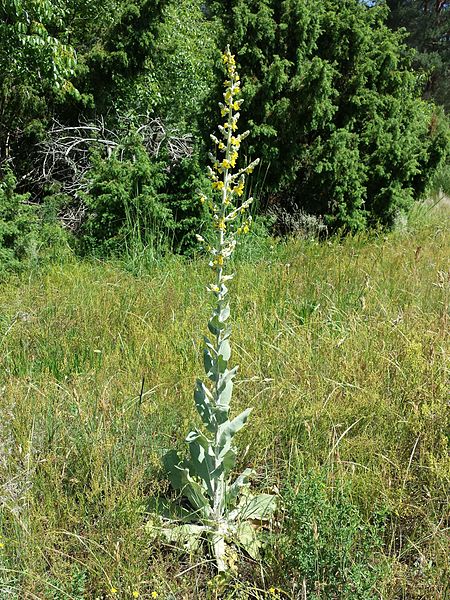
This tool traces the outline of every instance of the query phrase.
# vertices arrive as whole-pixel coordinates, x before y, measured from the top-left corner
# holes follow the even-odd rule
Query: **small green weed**
[[[380,597],[377,590],[385,574],[386,567],[380,559],[382,547],[382,527],[377,523],[372,523],[366,519],[352,499],[349,485],[333,482],[329,474],[319,472],[310,474],[301,479],[295,487],[289,486],[285,495],[286,518],[283,526],[284,534],[276,548],[278,556],[277,572],[286,574],[286,580],[282,582],[286,588],[296,589],[310,600],[374,600]]]

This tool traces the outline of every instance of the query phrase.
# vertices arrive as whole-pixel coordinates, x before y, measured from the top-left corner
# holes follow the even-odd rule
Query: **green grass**
[[[58,599],[131,598],[134,590],[147,599],[154,590],[162,599],[225,598],[324,598],[440,599],[449,597],[449,513],[450,485],[448,385],[449,229],[448,213],[440,212],[404,231],[383,236],[363,236],[323,242],[294,240],[284,243],[263,244],[259,250],[236,264],[237,276],[232,286],[233,358],[241,366],[233,408],[255,407],[251,419],[240,437],[240,467],[253,466],[257,471],[255,486],[261,491],[278,489],[285,501],[261,565],[243,559],[240,572],[223,588],[208,584],[214,571],[206,559],[150,542],[144,527],[151,497],[171,492],[159,463],[162,452],[174,446],[183,447],[183,438],[196,419],[192,398],[194,377],[202,375],[200,348],[210,308],[204,288],[210,277],[203,257],[191,262],[174,257],[156,261],[148,273],[138,277],[111,263],[70,261],[8,280],[0,289],[0,497],[0,599]]]

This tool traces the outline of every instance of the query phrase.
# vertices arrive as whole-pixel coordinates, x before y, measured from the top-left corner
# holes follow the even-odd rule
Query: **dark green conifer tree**
[[[450,112],[450,2],[443,0],[387,0],[387,4],[390,10],[388,21],[389,26],[394,29],[404,28],[408,34],[405,39],[406,43],[417,51],[414,61],[415,66],[425,72],[427,76],[425,96],[434,100],[445,107],[446,111]]]
[[[244,117],[254,143],[250,151],[262,157],[261,171],[265,178],[263,196],[266,203],[276,203],[291,211],[295,205],[311,213],[324,215],[330,225],[354,230],[376,223],[389,224],[417,198],[423,193],[431,175],[441,160],[448,142],[432,105],[421,101],[421,81],[411,67],[412,53],[404,44],[402,34],[390,30],[386,24],[388,10],[385,5],[370,6],[358,0],[217,0],[212,6],[215,13],[222,16],[227,39],[236,50],[242,76],[246,110]]]

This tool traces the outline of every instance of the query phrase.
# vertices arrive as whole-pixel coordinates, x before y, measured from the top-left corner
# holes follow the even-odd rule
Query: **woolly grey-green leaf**
[[[217,424],[220,425],[224,423],[228,420],[229,416],[229,408],[228,404],[217,404],[213,409]],[[232,382],[230,382],[230,386],[233,386]],[[231,398],[231,394],[230,392],[230,396]]]
[[[231,505],[233,505],[240,492],[244,487],[248,486],[250,477],[253,475],[254,471],[252,469],[246,468],[236,479],[232,484],[228,486],[227,495],[227,501]]]
[[[229,318],[230,314],[230,306],[228,303],[224,305],[226,306],[221,307],[218,317],[220,322],[223,323]]]
[[[265,494],[260,494],[255,496],[251,496],[247,499],[245,501],[239,511],[238,518],[243,521],[248,520],[267,520],[271,518],[275,512],[277,505],[277,501],[275,495]]]
[[[205,372],[208,377],[209,378],[213,380],[214,376],[214,357],[209,349],[210,348],[205,347],[203,351],[203,360],[204,364]]]
[[[194,509],[198,510],[199,517],[209,519],[211,516],[212,512],[209,501],[205,494],[204,488],[196,481],[191,476],[189,469],[187,468],[178,467],[181,473],[182,482],[183,484],[181,490],[183,494],[187,497]]]
[[[221,330],[225,328],[225,323],[219,320],[219,315],[217,314],[213,314],[213,315],[208,322],[208,328],[211,333],[216,336],[220,335]]]
[[[232,395],[233,387],[233,382],[231,378],[228,378],[218,391],[217,406],[220,412],[222,412],[224,408],[228,409]]]
[[[195,431],[190,433],[186,440],[189,445],[191,460],[191,470],[196,476],[201,478],[206,487],[208,494],[211,499],[214,495],[214,480],[215,478],[213,474],[216,462],[214,452],[205,436],[199,432]]]
[[[223,458],[227,453],[230,450],[233,437],[245,424],[253,408],[248,408],[237,416],[232,421],[228,421],[219,426],[219,433],[217,442],[217,446],[219,450],[219,457]]]
[[[201,380],[197,380],[194,395],[194,399],[197,410],[205,426],[210,432],[214,432],[216,427],[215,407],[212,406],[213,399],[209,390]]]
[[[185,524],[176,526],[166,527],[153,523],[150,520],[145,527],[146,532],[150,537],[150,539],[155,539],[158,537],[162,537],[164,541],[173,544],[175,543],[189,553],[195,552],[199,547],[201,542],[201,538],[206,529],[205,526],[193,524]]]
[[[250,557],[257,561],[260,557],[259,550],[261,545],[258,539],[256,531],[252,524],[247,521],[242,521],[238,526],[236,532],[236,537],[238,542],[243,549],[248,553]]]
[[[228,339],[224,339],[220,344],[218,351],[218,355],[220,355],[223,359],[223,360],[227,361],[230,359],[231,353],[231,347]]]

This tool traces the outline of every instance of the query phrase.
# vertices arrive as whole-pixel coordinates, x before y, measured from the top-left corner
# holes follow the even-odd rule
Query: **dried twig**
[[[120,160],[124,160],[127,148],[124,140],[130,132],[139,137],[149,155],[155,158],[159,156],[163,146],[167,148],[169,160],[168,168],[183,158],[191,155],[193,150],[193,135],[179,132],[174,128],[165,125],[161,119],[151,118],[147,115],[142,115],[132,120],[122,116],[116,129],[111,129],[106,125],[103,116],[91,122],[80,121],[78,125],[67,126],[54,119],[48,132],[46,140],[37,145],[33,168],[25,177],[31,179],[36,187],[42,189],[45,185],[57,183],[61,192],[71,197],[74,201],[61,211],[60,218],[63,225],[72,230],[76,230],[82,222],[86,213],[86,207],[79,192],[88,192],[91,185],[89,173],[92,167],[91,153],[94,148],[99,150],[107,159],[115,152]],[[136,127],[132,127],[137,121],[141,123]]]

